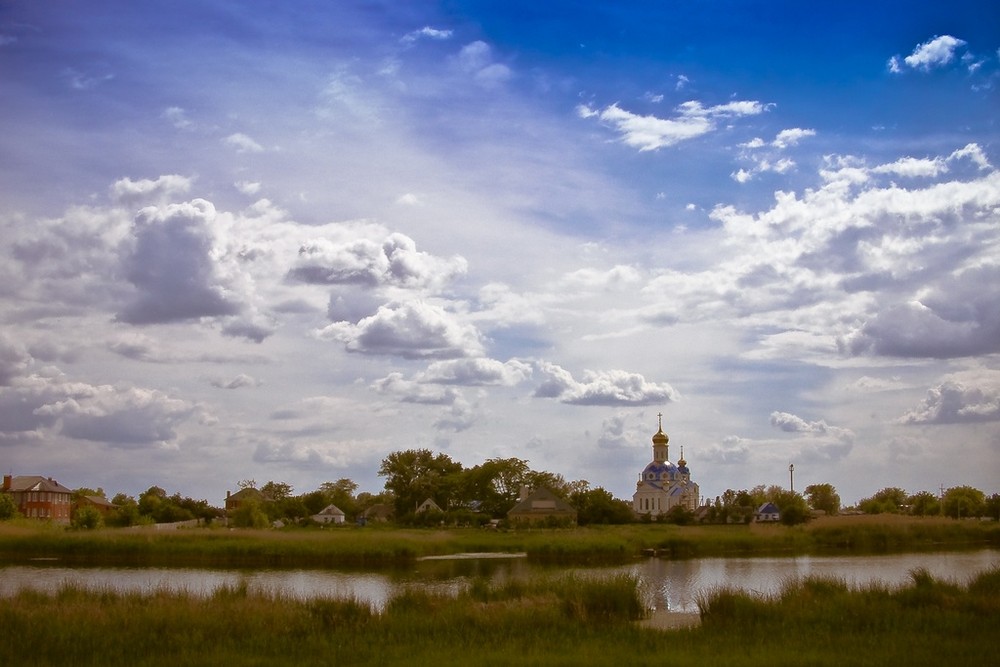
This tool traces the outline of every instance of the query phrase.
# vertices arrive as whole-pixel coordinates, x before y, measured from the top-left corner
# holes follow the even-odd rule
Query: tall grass
[[[400,592],[380,613],[354,599],[297,600],[255,592],[240,583],[220,590],[207,599],[166,591],[138,594],[120,594],[65,587],[53,595],[24,590],[0,606],[0,655],[37,664],[108,665],[360,665],[619,665],[626,661],[637,663],[755,665],[938,665],[943,659],[970,667],[995,664],[995,629],[1000,618],[1000,569],[993,569],[965,585],[935,580],[923,571],[914,571],[912,584],[893,591],[877,585],[855,590],[836,580],[812,579],[788,583],[778,595],[768,598],[725,590],[714,591],[701,601],[701,627],[666,632],[644,628],[632,622],[643,615],[637,580],[627,577],[604,579],[548,577],[522,582],[476,582],[456,597],[413,590]]]
[[[220,567],[343,567],[380,568],[409,563],[420,557],[463,552],[524,552],[535,562],[559,564],[623,563],[649,552],[672,558],[761,555],[789,555],[820,552],[863,553],[984,546],[1000,547],[1000,524],[932,518],[880,517],[832,517],[795,527],[751,525],[725,526],[624,525],[563,529],[536,529],[501,532],[476,529],[401,529],[382,527],[273,531],[209,528],[163,531],[148,529],[108,529],[93,531],[69,531],[39,523],[0,523],[0,560],[22,560],[28,558],[57,558],[69,564],[162,565]]]

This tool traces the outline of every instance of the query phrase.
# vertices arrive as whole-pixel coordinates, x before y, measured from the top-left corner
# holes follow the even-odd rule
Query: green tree
[[[268,527],[270,524],[267,516],[257,501],[253,500],[247,500],[231,513],[229,520],[234,527],[259,529]]]
[[[12,496],[8,493],[0,492],[0,520],[7,520],[15,518],[19,516],[18,508],[14,501]]]
[[[105,521],[107,525],[121,527],[140,525],[143,521],[138,504],[135,499],[123,493],[118,493],[110,501],[117,507],[109,513]],[[148,521],[152,521],[151,517]]]
[[[940,514],[940,503],[938,497],[927,491],[922,491],[912,495],[907,499],[907,503],[910,507],[910,514],[917,516],[928,516]]]
[[[892,513],[900,513],[905,505],[908,497],[906,493],[903,489],[896,487],[887,487],[874,494],[872,497],[861,500],[858,504],[859,509],[865,513],[869,514]]]
[[[806,522],[811,519],[811,513],[804,497],[796,492],[788,490],[783,490],[776,493],[770,500],[780,509],[781,523],[785,525],[794,525]]]
[[[527,485],[530,471],[527,461],[516,458],[493,458],[464,472],[463,495],[466,501],[478,501],[480,511],[494,518],[501,518],[517,502],[521,487]]]
[[[293,488],[290,484],[282,482],[269,481],[261,487],[260,491],[271,500],[276,501],[281,501],[292,497]]]
[[[948,517],[957,518],[979,517],[983,515],[986,508],[985,496],[983,492],[970,486],[961,486],[948,489],[944,495],[942,503],[944,512]]]
[[[397,518],[412,514],[418,505],[426,499],[431,497],[442,509],[447,509],[460,485],[460,475],[463,471],[462,465],[443,453],[435,454],[427,449],[410,449],[391,453],[381,463],[378,474],[386,478],[385,489],[393,494]]]
[[[1000,521],[1000,494],[994,493],[986,499],[986,503],[984,516],[987,516],[995,520]]]
[[[103,518],[100,512],[92,506],[87,505],[78,508],[72,513],[71,522],[71,527],[78,529],[93,529],[100,528],[103,524]]]
[[[810,485],[806,487],[805,492],[810,507],[815,510],[820,510],[829,515],[835,515],[839,512],[841,500],[839,495],[833,485],[827,483]]]
[[[609,492],[601,487],[591,489],[578,489],[570,494],[568,501],[578,511],[578,525],[599,524],[619,524],[630,523],[633,519],[633,511],[630,503],[617,499]]]
[[[311,513],[317,513],[330,504],[334,504],[344,512],[347,517],[355,517],[358,512],[358,504],[355,496],[358,486],[355,482],[348,478],[342,478],[334,482],[324,482],[317,491],[322,495],[323,503]],[[312,510],[312,506],[307,502],[307,506]]]

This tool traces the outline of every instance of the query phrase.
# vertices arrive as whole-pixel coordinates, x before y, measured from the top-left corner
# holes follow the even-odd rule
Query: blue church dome
[[[676,465],[668,461],[656,461],[654,460],[647,465],[643,471],[642,478],[651,481],[657,481],[673,479],[679,470]]]

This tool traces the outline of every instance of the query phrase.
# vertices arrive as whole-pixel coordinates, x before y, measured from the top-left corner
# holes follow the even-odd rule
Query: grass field
[[[821,518],[802,526],[789,527],[777,525],[687,526],[640,524],[561,529],[538,529],[503,532],[478,529],[407,529],[382,526],[278,530],[232,530],[219,527],[172,530],[138,529],[107,529],[91,531],[71,531],[58,526],[26,521],[0,523],[0,561],[16,561],[31,558],[55,558],[70,564],[173,565],[232,567],[320,567],[345,566],[376,568],[409,563],[420,557],[465,552],[524,552],[534,561],[561,564],[623,563],[650,552],[674,558],[821,553],[874,553],[972,547],[1000,547],[1000,523],[880,515]]]

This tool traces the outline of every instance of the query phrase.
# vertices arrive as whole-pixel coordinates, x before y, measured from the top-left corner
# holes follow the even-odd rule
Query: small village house
[[[312,516],[313,520],[321,524],[334,524],[339,525],[345,523],[346,517],[345,513],[334,504],[330,504],[318,513]]]
[[[757,510],[753,519],[758,522],[775,522],[780,521],[780,510],[773,502],[768,502],[761,505]]]
[[[571,505],[548,489],[543,487],[533,491],[526,489],[522,489],[521,498],[508,512],[508,519],[511,523],[530,524],[542,524],[575,525],[577,521],[577,510]]]

